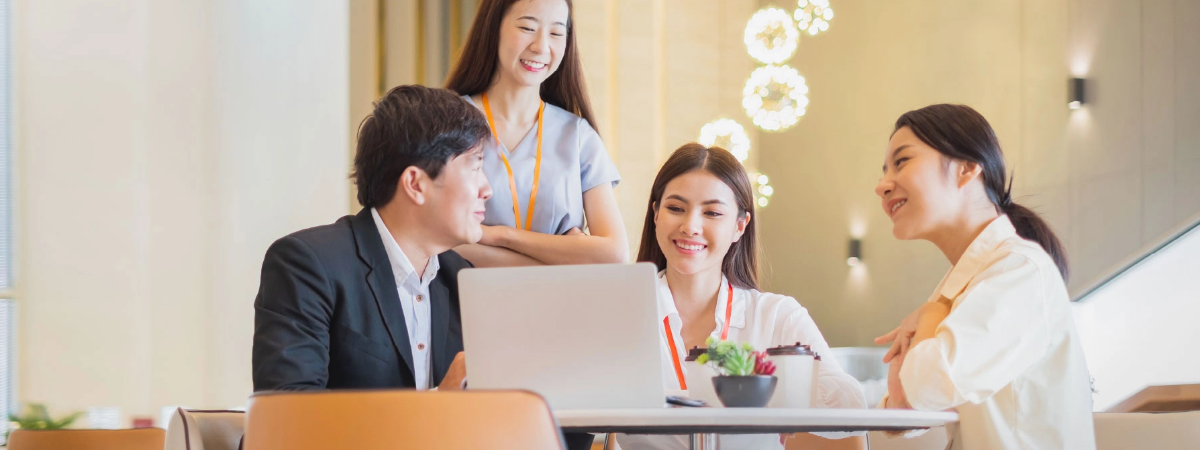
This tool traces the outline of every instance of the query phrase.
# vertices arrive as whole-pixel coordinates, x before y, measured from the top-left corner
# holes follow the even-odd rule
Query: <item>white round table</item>
[[[720,408],[705,407],[699,408],[555,410],[554,414],[563,432],[690,435],[692,450],[713,450],[717,434],[759,434],[817,432],[901,431],[945,426],[958,420],[958,414],[951,412],[926,412],[907,410],[873,409],[844,409]]]

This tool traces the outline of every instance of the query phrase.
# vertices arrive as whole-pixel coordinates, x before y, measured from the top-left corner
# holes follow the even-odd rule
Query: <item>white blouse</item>
[[[818,390],[814,403],[821,408],[865,408],[866,402],[863,390],[859,382],[844,371],[832,354],[825,340],[805,308],[791,297],[735,287],[729,321],[728,340],[750,344],[757,350],[799,342],[810,346],[814,352],[822,356],[817,380]],[[667,319],[679,358],[688,355],[681,334],[682,322],[664,274],[660,272],[657,283],[657,301],[659,317]],[[636,435],[617,435],[617,441],[622,450],[663,449],[688,449],[688,442],[686,436]],[[721,449],[780,449],[779,434],[764,435],[721,435],[720,442]],[[664,386],[670,394],[682,391],[675,368],[665,328],[659,335]],[[719,340],[725,321],[728,281],[723,278],[715,313],[716,325],[711,335]],[[847,433],[834,433],[829,437],[846,437]]]
[[[931,412],[955,408],[960,416],[958,425],[947,427],[954,449],[1095,449],[1090,378],[1071,311],[1067,290],[1055,263],[1039,244],[1019,237],[1008,217],[1002,215],[985,228],[941,282],[929,301],[945,297],[954,301],[950,313],[937,329],[935,336],[911,348],[902,364],[899,378],[912,408]]]

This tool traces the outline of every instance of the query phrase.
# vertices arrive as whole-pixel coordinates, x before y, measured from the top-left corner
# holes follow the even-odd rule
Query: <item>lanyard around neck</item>
[[[533,213],[539,184],[542,155],[542,142],[543,116],[545,103],[541,102],[539,106],[537,125],[537,142],[534,175],[525,223],[523,228],[520,215],[516,184],[512,168],[503,150],[499,152],[501,158],[506,168],[512,199],[515,227],[519,229],[531,230]],[[503,147],[495,128],[492,114],[486,93],[482,93],[482,101],[489,127],[499,147]]]
[[[664,330],[671,351],[674,367],[681,390],[688,390],[686,382],[682,369],[681,362],[678,354],[668,316],[663,318]],[[727,298],[727,304],[725,310],[725,318],[721,334],[721,340],[727,340],[729,330],[731,315],[733,295],[733,288],[731,282],[728,285],[729,292]]]

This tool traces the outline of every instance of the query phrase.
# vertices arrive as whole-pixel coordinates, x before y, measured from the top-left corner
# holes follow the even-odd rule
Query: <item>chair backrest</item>
[[[1195,449],[1200,448],[1200,411],[1174,413],[1094,413],[1094,426],[1098,450],[1128,449]]]
[[[376,391],[333,391],[302,393],[264,393],[251,396],[244,445],[246,450],[326,450],[336,448],[351,448],[361,450],[377,450],[402,448],[439,449],[517,448],[532,450],[563,450],[563,439],[546,401],[535,393],[524,391],[482,391],[420,392],[409,390],[380,390]]]
[[[59,430],[15,430],[10,433],[7,446],[9,450],[163,450],[165,431],[159,428],[141,428],[139,429],[105,430],[79,430],[75,429]]]
[[[238,450],[245,428],[245,413],[241,411],[223,410],[186,410],[180,407],[173,415],[167,428],[165,450]]]
[[[798,433],[790,436],[785,443],[785,450],[868,450],[866,438],[861,436],[855,436],[838,439],[829,439],[809,433]]]
[[[889,436],[883,432],[873,431],[868,433],[869,450],[945,450],[950,440],[944,427],[930,429],[921,435],[910,438],[905,438],[901,436]]]

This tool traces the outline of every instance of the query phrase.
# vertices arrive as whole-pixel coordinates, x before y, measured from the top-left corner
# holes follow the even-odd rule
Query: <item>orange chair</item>
[[[139,429],[105,430],[79,429],[53,430],[29,430],[19,429],[11,432],[8,439],[7,450],[163,450],[165,440],[165,430],[158,428],[141,428]]]
[[[256,394],[249,399],[244,450],[322,450],[337,449],[376,450],[404,448],[437,450],[499,448],[538,450],[562,450],[564,446],[562,436],[546,402],[539,395],[525,391],[478,391],[420,392],[409,390],[381,390],[377,391],[333,391],[294,393],[277,392]]]
[[[808,433],[797,433],[790,436],[785,443],[785,450],[868,450],[866,437],[862,436],[855,436],[838,439],[829,439]]]

